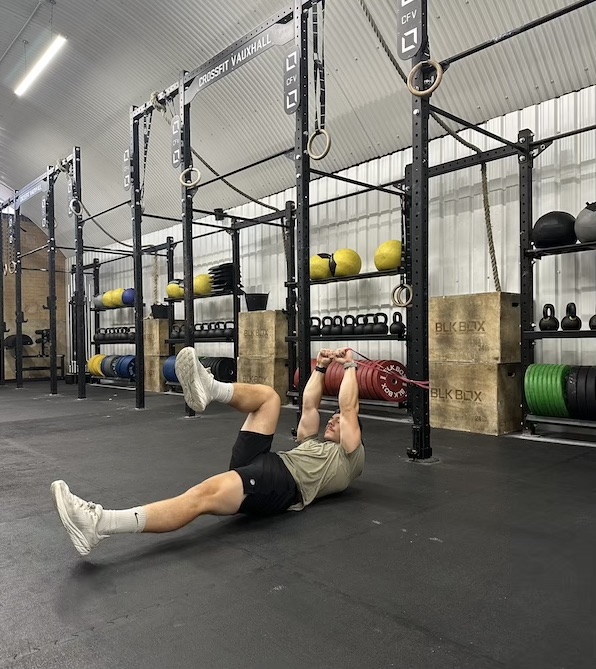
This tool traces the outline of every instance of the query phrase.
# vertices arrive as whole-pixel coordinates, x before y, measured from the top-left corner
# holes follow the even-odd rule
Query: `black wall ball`
[[[553,211],[545,214],[538,219],[535,224],[532,233],[532,241],[537,248],[545,248],[575,244],[577,241],[575,230],[575,217],[567,212],[559,211]]]

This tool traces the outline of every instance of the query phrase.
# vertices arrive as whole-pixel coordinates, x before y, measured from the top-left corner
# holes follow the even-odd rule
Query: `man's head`
[[[324,433],[324,439],[338,443],[341,443],[340,418],[340,413],[338,412],[332,415],[326,425]],[[359,416],[358,418],[358,422],[362,436],[362,424]]]

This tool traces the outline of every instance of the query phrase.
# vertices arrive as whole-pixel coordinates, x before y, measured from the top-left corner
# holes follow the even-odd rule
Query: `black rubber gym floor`
[[[596,656],[596,450],[434,430],[433,449],[441,463],[430,466],[410,463],[404,455],[411,434],[409,426],[364,418],[367,465],[364,473],[347,492],[321,501],[302,512],[269,519],[202,518],[176,534],[118,536],[105,540],[86,560],[78,557],[54,511],[49,489],[52,480],[63,477],[75,493],[111,508],[128,507],[174,495],[228,466],[229,450],[243,417],[227,407],[211,405],[203,416],[186,419],[180,395],[150,395],[145,411],[134,410],[134,392],[90,385],[86,401],[76,401],[74,386],[60,386],[60,397],[47,396],[47,384],[28,383],[26,388],[0,387],[0,667],[15,669],[153,669],[215,669],[482,668],[593,669]],[[295,411],[284,408],[275,447],[291,449]]]

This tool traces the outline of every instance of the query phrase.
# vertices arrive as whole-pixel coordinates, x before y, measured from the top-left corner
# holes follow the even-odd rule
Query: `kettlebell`
[[[99,328],[96,334],[95,335],[94,340],[97,342],[104,341],[106,338],[106,329],[104,328]]]
[[[234,334],[234,322],[232,321],[226,321],[224,325],[225,328],[223,333],[226,338],[233,338]]]
[[[592,330],[596,330],[596,314],[590,318],[589,324],[589,328]]]
[[[543,308],[543,318],[539,322],[539,329],[543,331],[554,331],[558,330],[559,326],[559,322],[555,315],[555,307],[551,304],[545,304]]]
[[[344,324],[342,330],[342,335],[354,335],[355,325],[356,320],[353,315],[347,314],[344,318]]]
[[[374,318],[373,329],[373,334],[378,335],[383,335],[388,333],[388,316],[384,313],[380,312],[380,313],[375,314]]]
[[[172,339],[176,339],[180,337],[180,332],[178,324],[174,324],[171,329],[170,334],[170,338]]]
[[[319,336],[321,333],[321,319],[318,317],[311,317],[310,322],[310,336]]]
[[[374,322],[375,315],[373,314],[367,314],[365,318],[366,318],[366,321],[364,326],[364,330],[363,334],[368,335],[373,334],[374,330]]]
[[[392,323],[390,327],[390,333],[397,336],[402,337],[405,335],[405,324],[403,323],[402,316],[401,312],[395,312],[393,315]]]
[[[333,318],[333,324],[331,328],[331,335],[340,336],[343,334],[343,322],[342,317],[338,315]]]
[[[321,335],[326,336],[331,335],[331,331],[333,322],[333,319],[329,316],[327,316],[322,319]]]
[[[363,315],[364,314],[360,314],[356,316],[356,323],[354,331],[354,334],[359,336],[364,334],[364,329],[367,322],[367,316]]]
[[[561,324],[561,329],[566,330],[580,330],[582,323],[581,319],[577,316],[576,311],[576,304],[572,302],[567,304],[566,311],[566,316],[562,319]]]
[[[194,334],[195,338],[204,336],[204,325],[203,323],[199,323],[194,325]]]

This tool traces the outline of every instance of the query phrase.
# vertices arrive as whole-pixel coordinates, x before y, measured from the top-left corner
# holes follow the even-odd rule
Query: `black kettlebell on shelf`
[[[567,304],[566,311],[566,316],[562,319],[561,324],[561,330],[580,330],[582,323],[581,319],[577,316],[575,303],[572,302]]]
[[[322,318],[322,320],[321,335],[326,336],[331,335],[331,331],[333,323],[333,321],[332,317],[328,316]]]
[[[198,323],[194,325],[194,334],[195,338],[204,336],[204,324],[202,323]]]
[[[229,321],[225,322],[224,327],[225,328],[223,333],[226,338],[233,338],[234,334],[234,322],[232,321]]]
[[[396,335],[400,337],[404,337],[406,328],[402,318],[402,314],[399,312],[395,312],[393,315],[392,323],[390,327],[390,332],[392,335]]]
[[[342,330],[342,335],[346,335],[350,336],[355,334],[355,326],[356,320],[354,316],[348,313],[344,318],[344,324]]]
[[[388,316],[384,313],[380,312],[374,315],[373,334],[378,335],[383,335],[388,333]]]
[[[553,305],[548,303],[543,306],[543,318],[539,322],[539,329],[542,331],[554,331],[558,330],[559,326],[559,322],[555,315],[555,309]]]
[[[356,323],[354,331],[354,334],[358,336],[363,335],[365,330],[366,324],[368,322],[368,318],[365,314],[360,314],[356,316]]]
[[[589,325],[590,330],[596,330],[596,314],[590,318]]]
[[[333,318],[333,324],[331,328],[331,335],[337,336],[341,336],[343,333],[343,321],[342,317],[338,315]]]
[[[366,321],[363,334],[368,335],[373,334],[374,330],[374,323],[375,315],[373,314],[367,314],[366,317]]]
[[[320,336],[321,332],[321,319],[318,317],[310,317],[310,336]]]

